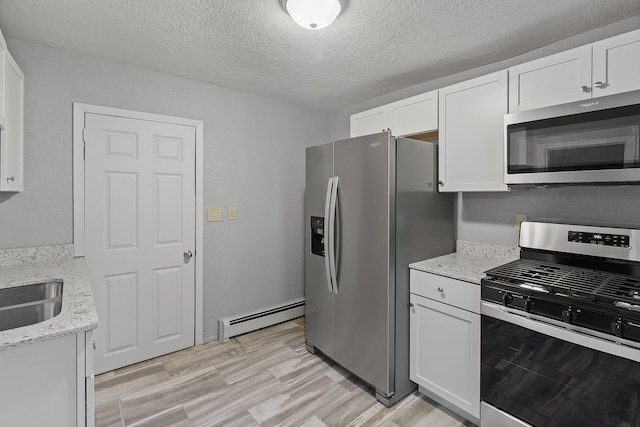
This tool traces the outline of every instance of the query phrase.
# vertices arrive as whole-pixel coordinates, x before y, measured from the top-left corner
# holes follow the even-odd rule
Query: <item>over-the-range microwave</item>
[[[505,183],[509,185],[562,185],[586,183],[598,184],[632,182],[640,182],[640,90],[505,115]]]

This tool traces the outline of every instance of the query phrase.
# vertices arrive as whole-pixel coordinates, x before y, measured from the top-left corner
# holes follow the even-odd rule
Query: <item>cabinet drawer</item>
[[[410,270],[410,292],[433,300],[441,302],[476,313],[480,313],[480,285],[453,279],[433,274],[414,270]]]

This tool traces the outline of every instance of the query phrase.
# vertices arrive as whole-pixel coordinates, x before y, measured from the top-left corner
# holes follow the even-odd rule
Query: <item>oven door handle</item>
[[[590,334],[584,329],[576,330],[570,325],[560,321],[556,321],[552,319],[544,318],[539,319],[522,312],[516,312],[497,304],[491,302],[481,301],[481,315],[496,319],[519,326],[562,340],[617,356],[623,357],[640,362],[640,344],[627,341],[625,341],[625,345],[621,345],[616,342],[614,336],[609,339],[602,338]]]
[[[631,311],[640,312],[640,305],[636,305],[623,302],[619,301],[617,301],[613,304],[617,307],[629,310]]]

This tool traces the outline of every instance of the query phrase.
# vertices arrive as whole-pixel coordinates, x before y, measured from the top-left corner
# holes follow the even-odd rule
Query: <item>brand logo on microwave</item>
[[[374,148],[377,147],[381,146],[382,144],[379,142],[375,142],[377,143],[370,143],[370,147]]]
[[[590,108],[590,107],[599,105],[599,101],[591,101],[593,102],[584,103],[580,104],[580,107],[586,108]]]

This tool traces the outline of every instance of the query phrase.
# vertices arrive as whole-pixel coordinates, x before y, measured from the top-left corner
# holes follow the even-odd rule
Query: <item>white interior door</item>
[[[195,299],[194,261],[187,255],[195,251],[195,127],[87,113],[85,119],[85,256],[99,319],[99,327],[96,332],[95,372],[100,373],[194,345],[194,315]]]

